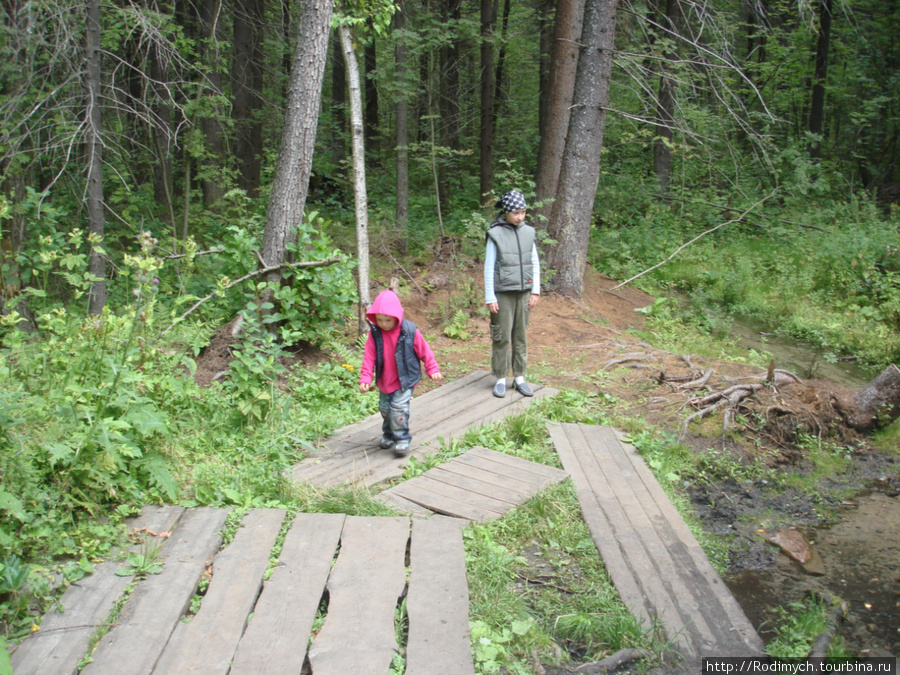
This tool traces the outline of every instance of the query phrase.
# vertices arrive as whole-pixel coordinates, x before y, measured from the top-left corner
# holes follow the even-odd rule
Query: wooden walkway
[[[318,675],[385,674],[399,648],[406,648],[406,674],[434,675],[436,663],[446,675],[468,675],[475,672],[469,647],[468,598],[460,520],[352,517],[336,514],[298,514],[288,530],[270,578],[264,577],[285,517],[284,510],[260,509],[248,512],[232,541],[219,551],[227,510],[210,508],[150,507],[131,525],[138,531],[156,533],[172,531],[168,538],[145,534],[149,542],[136,550],[158,545],[162,572],[137,581],[114,574],[121,564],[101,563],[93,574],[69,588],[62,600],[63,614],[53,610],[45,616],[41,629],[25,640],[11,656],[15,675],[108,675],[145,675],[149,673],[261,674],[300,673],[306,663]],[[204,576],[210,581],[198,611],[185,622],[199,583]],[[81,672],[78,664],[89,652],[91,638],[100,627],[109,627]],[[399,621],[398,608],[405,597],[406,624]],[[110,611],[124,601],[116,619]]]
[[[399,511],[427,517],[436,513],[477,522],[499,518],[511,509],[523,503],[549,485],[562,481],[567,475],[565,471],[480,447],[475,447],[459,456],[379,494],[377,499]]]
[[[508,415],[522,413],[530,403],[544,396],[557,394],[555,389],[533,384],[534,398],[523,397],[515,391],[508,391],[505,398],[495,398],[491,392],[494,382],[490,372],[476,371],[470,375],[437,388],[412,400],[410,418],[413,439],[411,456],[420,458],[439,450],[438,438],[446,440],[463,435],[468,428],[487,424]],[[402,475],[408,458],[395,458],[391,451],[377,448],[381,433],[382,417],[377,413],[357,423],[349,426],[323,442],[320,448],[295,466],[292,473],[294,482],[306,482],[321,486],[333,486],[349,483],[372,485]]]
[[[750,656],[763,654],[763,644],[755,630],[635,448],[623,442],[611,428],[589,425],[549,424],[550,435],[566,469],[572,477],[585,520],[621,599],[648,628],[658,620],[677,652],[692,665],[705,656]]]

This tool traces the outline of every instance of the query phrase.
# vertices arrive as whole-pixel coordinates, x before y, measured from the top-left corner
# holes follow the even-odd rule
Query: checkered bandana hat
[[[508,213],[522,209],[527,209],[526,202],[524,195],[521,192],[513,190],[502,195],[495,205],[495,208],[499,209],[501,213]]]

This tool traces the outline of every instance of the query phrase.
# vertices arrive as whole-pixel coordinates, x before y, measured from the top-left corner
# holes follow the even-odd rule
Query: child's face
[[[505,218],[508,223],[512,225],[517,226],[521,224],[524,220],[526,215],[526,209],[518,209],[520,210],[513,211],[506,213]]]
[[[389,315],[383,314],[375,314],[376,323],[381,330],[385,331],[389,331],[393,329],[398,323],[396,318]]]

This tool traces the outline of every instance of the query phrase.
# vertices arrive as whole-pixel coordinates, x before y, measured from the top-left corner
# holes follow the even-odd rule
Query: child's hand
[[[442,380],[442,375],[440,372],[436,372],[429,375],[429,378],[435,381],[439,381]]]
[[[369,383],[360,382],[359,385],[359,389],[361,393],[367,393],[372,385]]]

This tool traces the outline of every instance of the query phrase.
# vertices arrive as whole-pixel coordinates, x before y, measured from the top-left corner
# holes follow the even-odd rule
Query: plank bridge
[[[702,656],[742,656],[762,654],[762,641],[635,449],[609,427],[551,423],[548,430],[565,470],[530,462],[486,448],[474,448],[410,480],[397,482],[376,497],[400,514],[395,517],[361,517],[338,514],[299,513],[292,518],[282,509],[255,509],[246,513],[227,545],[221,544],[228,508],[148,507],[129,524],[142,540],[131,551],[140,559],[162,562],[161,573],[120,577],[125,562],[98,563],[93,573],[68,588],[60,603],[65,612],[49,611],[40,627],[11,654],[15,674],[141,675],[151,673],[310,673],[314,675],[387,674],[400,651],[406,655],[403,673],[433,675],[467,675],[475,672],[470,645],[465,557],[461,528],[470,523],[497,518],[551,484],[571,477],[589,530],[623,602],[647,626],[661,629],[685,663],[697,664]],[[523,411],[532,401],[557,392],[538,387],[534,398],[491,396],[491,375],[480,371],[413,399],[414,456],[424,457],[438,450],[438,438],[460,437],[466,429]],[[382,421],[378,414],[335,433],[293,470],[293,479],[323,486],[353,483],[372,485],[401,475],[407,461],[377,448]],[[205,589],[197,608],[198,589]]]

